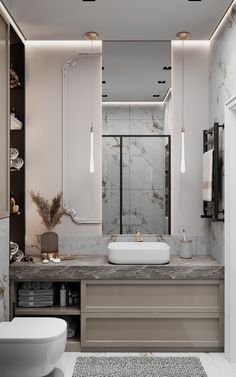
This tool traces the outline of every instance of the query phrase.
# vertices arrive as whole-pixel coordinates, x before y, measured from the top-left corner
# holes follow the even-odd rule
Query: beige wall
[[[185,229],[188,234],[207,234],[209,225],[205,220],[201,219],[203,203],[202,202],[201,184],[202,172],[202,131],[209,128],[209,54],[210,42],[206,41],[189,41],[185,42],[184,77],[185,86],[184,107],[184,113],[186,134],[186,174],[180,174],[181,138],[181,104],[182,98],[181,91],[182,85],[181,74],[182,60],[181,49],[182,43],[178,41],[172,41],[172,102],[173,106],[172,143],[172,233],[177,234],[178,230]]]
[[[26,222],[27,244],[36,235],[41,234],[45,229],[36,211],[35,205],[30,201],[28,190],[39,192],[47,198],[51,198],[62,189],[62,148],[63,144],[62,135],[62,66],[76,52],[91,52],[90,42],[81,41],[73,44],[27,44],[26,51]],[[80,88],[74,87],[74,96],[78,101],[78,109],[74,123],[78,124],[71,151],[77,147],[76,157],[70,167],[74,169],[74,173],[77,180],[78,189],[76,193],[78,201],[77,206],[80,217],[93,218],[101,218],[101,131],[101,72],[101,57],[92,65],[84,61],[79,63],[81,82]],[[99,234],[101,230],[101,225],[75,225],[67,216],[55,230],[60,234],[66,235],[89,234]],[[90,133],[91,93],[89,82],[91,82],[91,73],[93,74],[94,94],[93,106],[95,138],[95,152],[96,156],[95,167],[95,174],[89,174]],[[101,42],[97,47],[101,52]]]
[[[179,229],[185,228],[188,234],[206,234],[208,230],[207,222],[201,219],[202,209],[201,185],[202,167],[202,130],[209,127],[209,42],[196,41],[186,42],[185,47],[185,100],[184,106],[186,130],[186,174],[180,176],[181,82],[181,56],[180,43],[175,41],[172,44],[172,133],[172,233],[176,235]],[[42,194],[50,198],[62,189],[62,67],[72,54],[87,47],[67,45],[39,45],[29,44],[26,49],[26,122],[27,126],[26,139],[26,189],[38,191]],[[86,163],[89,159],[89,139],[87,117],[90,112],[90,91],[86,90],[86,78],[81,86],[84,103],[80,108],[81,121],[77,124],[82,143],[78,148],[82,156],[74,162],[75,172],[78,176],[78,199],[81,217],[96,218],[102,217],[101,208],[101,152],[101,89],[98,83],[101,83],[101,70],[95,67],[96,85],[95,92],[97,96],[95,110],[96,130],[95,134],[96,162],[96,174],[92,176],[88,174],[85,178]],[[26,215],[27,243],[35,235],[45,231],[27,192],[26,197]],[[69,218],[65,218],[55,231],[62,235],[100,234],[101,229],[100,225],[75,226]],[[84,78],[89,72],[89,66],[84,65]]]

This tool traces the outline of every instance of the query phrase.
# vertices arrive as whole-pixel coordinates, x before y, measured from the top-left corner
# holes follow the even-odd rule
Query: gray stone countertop
[[[190,259],[182,259],[178,257],[171,257],[170,263],[165,265],[119,265],[109,264],[107,255],[78,255],[76,259],[64,261],[58,264],[49,263],[45,264],[40,261],[35,263],[21,262],[14,262],[10,267],[10,279],[18,281],[30,280],[31,281],[40,281],[44,280],[51,281],[69,281],[85,279],[105,279],[124,280],[146,279],[150,280],[193,279],[224,279],[224,267],[211,257],[207,256],[197,256]]]

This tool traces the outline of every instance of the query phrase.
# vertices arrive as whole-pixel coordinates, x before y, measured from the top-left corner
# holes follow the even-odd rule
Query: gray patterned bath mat
[[[73,377],[208,377],[198,357],[176,357],[134,356],[82,356],[77,358],[74,370]]]

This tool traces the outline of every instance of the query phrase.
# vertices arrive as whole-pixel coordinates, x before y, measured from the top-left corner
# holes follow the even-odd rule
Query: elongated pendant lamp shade
[[[94,168],[94,137],[93,126],[91,126],[90,133],[90,173],[94,173],[95,169]]]
[[[182,127],[181,132],[181,167],[180,169],[181,173],[185,173],[186,172],[185,157],[185,131]]]
[[[184,31],[176,34],[177,39],[182,41],[182,88],[182,118],[181,137],[181,158],[180,171],[183,175],[186,171],[185,152],[185,136],[184,117],[184,41],[188,39],[189,39],[190,35],[188,32]]]
[[[90,138],[90,159],[89,170],[92,175],[95,171],[94,160],[94,139],[93,120],[93,74],[92,70],[93,68],[92,64],[90,65],[91,71],[91,115],[91,119]],[[93,41],[97,39],[99,34],[93,31],[90,31],[85,33],[85,37],[86,39],[91,41],[91,54],[93,54]]]

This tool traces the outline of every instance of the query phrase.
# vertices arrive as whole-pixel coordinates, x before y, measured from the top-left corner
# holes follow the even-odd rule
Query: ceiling
[[[163,70],[163,66],[171,66],[171,45],[170,41],[154,42],[103,42],[103,80],[107,82],[103,84],[103,93],[109,96],[103,99],[104,102],[116,101],[135,102],[144,101],[148,102],[155,101],[162,101],[171,85],[171,70]],[[157,94],[161,97],[153,97],[153,94]],[[167,81],[161,84],[157,81]]]
[[[84,39],[84,33],[90,30],[94,30],[98,32],[102,40],[173,40],[178,31],[186,30],[191,33],[191,39],[209,39],[214,30],[230,4],[233,0],[203,0],[199,1],[179,0],[97,0],[93,1],[73,0],[4,0],[3,2],[26,38],[30,40],[77,40]]]
[[[3,2],[27,40],[82,40],[86,31],[95,31],[99,33],[99,39],[103,39],[103,82],[103,94],[108,96],[103,98],[103,102],[120,101],[151,102],[162,101],[171,86],[171,71],[164,71],[163,66],[171,66],[171,51],[170,40],[176,39],[176,33],[185,30],[189,31],[193,40],[208,40],[233,0],[103,0],[88,1],[79,0],[3,0]],[[162,85],[158,81],[166,81]],[[156,93],[160,97],[153,97]]]

